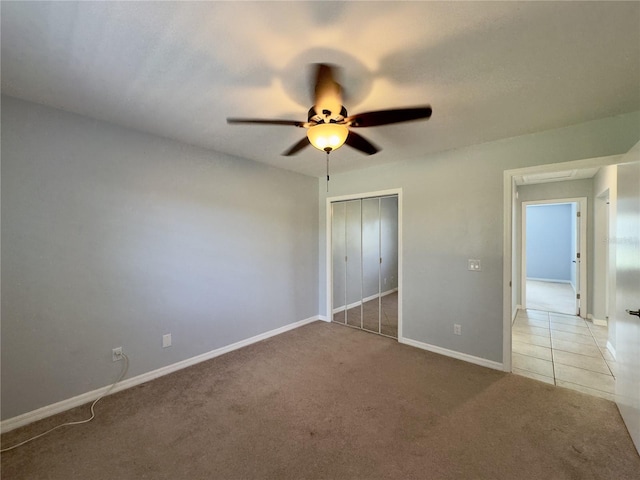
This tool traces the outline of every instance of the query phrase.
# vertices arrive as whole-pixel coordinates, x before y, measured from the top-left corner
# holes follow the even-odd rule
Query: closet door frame
[[[332,232],[332,203],[342,201],[364,199],[375,197],[397,196],[398,200],[398,308],[398,335],[397,340],[402,344],[403,336],[403,317],[402,313],[403,283],[403,243],[402,239],[403,223],[403,192],[402,188],[360,193],[330,197],[326,198],[326,276],[326,320],[330,322],[333,317],[333,273]]]

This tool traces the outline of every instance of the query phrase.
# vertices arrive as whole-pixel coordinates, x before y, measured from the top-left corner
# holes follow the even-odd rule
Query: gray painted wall
[[[6,419],[112,383],[122,366],[111,361],[111,348],[122,346],[131,359],[129,378],[318,314],[318,232],[317,179],[224,155],[11,98],[2,97],[2,419]],[[173,346],[162,350],[160,337],[167,332],[173,334]]]
[[[629,114],[590,122],[566,128],[538,133],[407,160],[402,162],[332,176],[328,195],[324,190],[324,179],[319,180],[320,261],[321,289],[319,309],[324,314],[326,309],[325,207],[326,197],[370,192],[396,188],[403,188],[403,334],[407,338],[498,362],[502,361],[502,301],[503,293],[502,276],[503,258],[503,170],[618,154],[628,151],[637,141],[640,112]],[[482,272],[467,271],[468,258],[482,259]],[[453,323],[462,324],[462,336],[453,335]],[[332,154],[334,163],[339,161],[340,150]],[[426,136],[430,128],[427,121],[424,126]]]
[[[575,224],[572,215],[572,204],[567,203],[563,204],[531,205],[526,207],[526,230],[527,278],[535,278],[568,282],[575,286],[573,261],[576,257],[571,255],[574,248],[572,244],[575,240],[573,232]]]

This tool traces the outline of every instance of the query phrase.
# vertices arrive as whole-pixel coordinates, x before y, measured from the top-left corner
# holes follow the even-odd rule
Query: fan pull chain
[[[326,159],[327,181],[327,192],[329,192],[329,182],[330,178],[329,173],[329,157],[330,151],[326,151]]]

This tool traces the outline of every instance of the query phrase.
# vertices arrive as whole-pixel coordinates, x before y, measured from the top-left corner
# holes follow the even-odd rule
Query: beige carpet
[[[345,479],[638,479],[640,461],[613,402],[404,346],[391,339],[329,323],[317,322],[109,397],[98,404],[96,421],[83,426],[67,427],[1,456],[2,479]],[[58,423],[86,416],[86,406],[2,435],[4,447]]]

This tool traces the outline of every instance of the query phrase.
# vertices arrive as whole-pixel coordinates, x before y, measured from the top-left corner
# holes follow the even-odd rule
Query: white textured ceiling
[[[309,147],[293,158],[279,155],[306,133],[301,128],[273,126],[227,125],[226,116],[304,120],[311,103],[308,82],[308,64],[317,62],[341,65],[348,113],[430,103],[434,116],[428,121],[357,130],[384,150],[370,158],[345,146],[331,154],[334,173],[423,156],[429,153],[573,124],[604,117],[640,110],[640,2],[150,2],[1,2],[1,60],[3,93],[196,145],[319,177],[324,173],[324,154]]]

